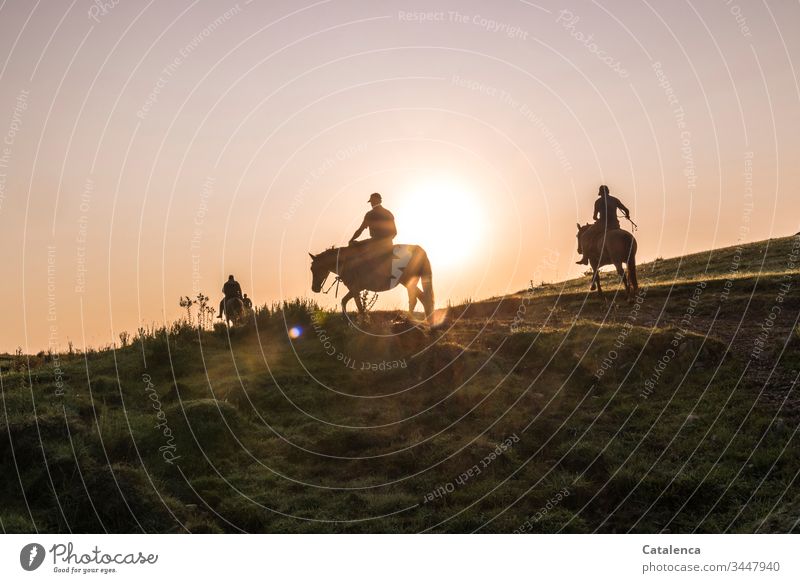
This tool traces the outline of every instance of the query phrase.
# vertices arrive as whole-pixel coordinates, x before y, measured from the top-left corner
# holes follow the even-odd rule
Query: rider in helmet
[[[229,275],[228,279],[223,286],[222,290],[224,297],[221,301],[219,307],[219,313],[218,318],[221,319],[223,318],[225,302],[231,298],[242,298],[242,290],[240,284],[235,280],[234,275]]]
[[[630,219],[630,210],[617,198],[610,195],[608,186],[600,185],[598,193],[598,198],[595,202],[593,217],[595,223],[587,232],[585,236],[589,236],[593,237],[604,236],[606,231],[620,228],[620,224],[617,216],[617,209],[623,212],[625,218]],[[584,265],[588,265],[588,258],[585,251],[583,257],[575,263]]]

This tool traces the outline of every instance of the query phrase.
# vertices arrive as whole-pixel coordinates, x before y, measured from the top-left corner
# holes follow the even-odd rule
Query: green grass
[[[771,278],[790,272],[797,272],[800,267],[796,259],[793,269],[787,265],[788,259],[796,245],[797,237],[785,237],[700,252],[680,257],[664,259],[660,258],[639,266],[639,284],[657,287],[679,285],[699,280],[716,281],[751,279],[756,277]],[[547,285],[537,289],[542,293],[549,295],[556,293],[585,292],[588,288],[587,284],[588,278],[585,277]],[[604,267],[605,280],[616,284],[617,276],[609,273],[614,267]]]
[[[641,265],[642,302],[632,305],[613,297],[618,287],[608,274],[606,301],[588,293],[588,277],[498,299],[450,307],[443,329],[433,332],[409,327],[397,313],[373,313],[351,328],[339,315],[317,312],[315,305],[300,301],[263,310],[246,327],[198,333],[186,326],[148,334],[125,349],[59,357],[66,381],[63,397],[56,393],[51,356],[1,356],[0,457],[5,478],[0,485],[0,525],[5,532],[474,532],[659,532],[795,532],[799,515],[797,433],[800,414],[792,383],[800,364],[798,269],[789,265],[793,238],[744,245],[738,271],[729,275],[734,248]],[[765,350],[753,359],[753,341],[786,282],[792,287],[782,298]],[[700,281],[705,285],[686,325],[687,308]],[[285,324],[301,326],[305,333],[293,342],[286,335]],[[542,514],[549,500],[565,488],[570,494]],[[482,464],[509,437],[513,443]],[[659,372],[659,364],[669,352],[669,363]]]

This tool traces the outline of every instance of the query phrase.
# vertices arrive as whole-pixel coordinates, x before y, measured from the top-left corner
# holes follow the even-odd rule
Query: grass
[[[0,525],[5,532],[508,532],[786,532],[798,530],[797,435],[800,413],[793,383],[800,365],[798,270],[791,260],[796,239],[786,238],[640,265],[643,294],[637,305],[614,300],[615,279],[608,274],[606,302],[587,292],[588,277],[502,298],[448,307],[444,328],[435,332],[412,327],[400,313],[373,313],[358,321],[358,328],[304,300],[264,308],[243,328],[201,332],[181,324],[137,336],[127,348],[59,356],[65,384],[62,396],[56,390],[52,355],[1,356],[0,459],[6,478],[0,485]],[[752,356],[758,332],[779,303],[764,351]],[[285,330],[293,325],[304,329],[300,338],[290,341]],[[570,493],[542,514],[541,510],[564,489]]]

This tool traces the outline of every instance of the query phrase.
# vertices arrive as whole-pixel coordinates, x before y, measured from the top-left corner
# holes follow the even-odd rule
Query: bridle
[[[342,280],[339,275],[336,276],[334,282],[329,286],[327,290],[323,289],[326,282],[332,271],[328,271],[328,272],[320,284],[320,291],[324,294],[328,294],[333,287],[336,286],[335,297],[338,298],[338,294],[339,284]],[[338,263],[338,251],[337,253],[337,265]]]
[[[320,291],[324,294],[328,294],[333,287],[336,286],[335,297],[339,298],[338,297],[338,286],[341,281],[341,277],[337,275],[334,280],[328,288],[327,290],[323,289],[326,282],[328,278],[332,272],[329,271],[323,279],[320,285]]]

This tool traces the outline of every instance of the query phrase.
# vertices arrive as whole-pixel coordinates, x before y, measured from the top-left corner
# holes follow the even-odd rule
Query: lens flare
[[[302,334],[303,331],[301,327],[297,326],[293,326],[295,327],[290,328],[288,332],[288,334],[291,339],[295,339],[299,338]]]

